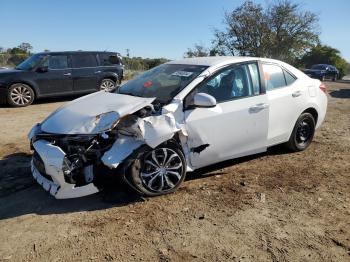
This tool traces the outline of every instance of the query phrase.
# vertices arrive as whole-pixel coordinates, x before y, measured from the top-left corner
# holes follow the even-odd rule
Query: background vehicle
[[[161,195],[175,191],[184,179],[186,172],[226,160],[266,151],[268,147],[284,143],[293,151],[304,151],[311,143],[316,128],[320,126],[324,119],[327,107],[327,99],[325,87],[319,80],[311,79],[302,72],[287,64],[276,60],[244,57],[211,57],[173,61],[154,68],[126,83],[113,93],[101,92],[89,95],[67,104],[56,111],[30,131],[29,138],[34,152],[32,166],[33,177],[56,198],[69,198],[83,196],[97,192],[104,187],[102,181],[108,181],[108,176],[121,177],[139,193],[149,196]]]
[[[119,53],[109,52],[93,52],[73,51],[71,52],[46,52],[33,55],[17,66],[13,69],[5,70],[0,70],[0,100],[8,103],[13,106],[25,106],[29,105],[36,99],[44,97],[48,97],[77,94],[82,94],[94,92],[100,90],[110,91],[114,89],[116,85],[120,83],[123,77],[123,66],[121,57]]]
[[[330,80],[335,81],[338,79],[339,75],[339,71],[335,66],[326,64],[316,64],[311,67],[311,69],[305,69],[304,72],[306,74],[312,78],[315,78],[320,80],[323,81],[326,79],[332,79]]]

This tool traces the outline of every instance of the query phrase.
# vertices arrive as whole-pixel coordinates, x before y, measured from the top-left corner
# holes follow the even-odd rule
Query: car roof
[[[198,65],[211,67],[221,65],[244,62],[249,61],[256,61],[258,60],[266,62],[279,63],[284,63],[281,61],[273,59],[256,57],[242,56],[211,56],[209,57],[203,57],[185,58],[180,60],[176,60],[168,62],[167,64],[181,64]]]
[[[178,60],[176,60],[168,62],[168,64],[187,64],[194,65],[209,66],[207,67],[213,66],[224,63],[235,63],[253,60],[257,60],[257,58],[253,57],[230,56],[212,56],[210,57],[202,57],[186,58]]]
[[[277,64],[281,66],[286,69],[298,78],[303,78],[307,76],[298,69],[282,61],[268,58],[253,57],[241,56],[213,56],[211,57],[205,57],[185,58],[180,60],[176,60],[168,62],[167,64],[183,64],[205,66],[209,67],[202,73],[208,72],[212,73],[221,68],[231,64],[252,61],[261,61],[267,63],[272,63]]]

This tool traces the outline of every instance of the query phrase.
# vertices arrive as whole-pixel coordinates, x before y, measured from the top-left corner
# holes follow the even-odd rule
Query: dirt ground
[[[329,107],[325,123],[317,132],[313,144],[303,153],[289,153],[280,147],[272,148],[266,153],[218,164],[188,175],[182,187],[175,194],[147,199],[141,199],[132,194],[117,190],[112,193],[100,193],[92,196],[70,200],[55,200],[32,180],[29,167],[30,152],[26,135],[30,128],[67,100],[46,100],[26,108],[19,109],[2,107],[0,111],[1,134],[0,139],[0,261],[289,261],[350,261],[350,83],[326,83],[329,94]]]

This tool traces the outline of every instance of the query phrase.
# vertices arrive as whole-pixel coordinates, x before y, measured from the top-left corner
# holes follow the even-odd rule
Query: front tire
[[[143,149],[141,154],[139,154],[139,158],[135,160],[129,168],[127,174],[130,178],[133,185],[142,195],[149,196],[155,196],[167,194],[174,192],[178,188],[185,178],[186,174],[186,161],[182,152],[178,147],[169,143],[161,145],[154,149],[151,148]]]
[[[294,152],[302,151],[306,149],[311,143],[314,135],[315,129],[315,121],[313,116],[309,113],[304,113],[299,116],[299,117],[293,129],[291,136],[289,140],[286,144],[287,147]]]
[[[9,89],[7,99],[8,104],[15,107],[24,107],[29,105],[33,103],[35,95],[33,89],[29,86],[25,84],[21,83],[16,83],[18,84],[13,84]]]

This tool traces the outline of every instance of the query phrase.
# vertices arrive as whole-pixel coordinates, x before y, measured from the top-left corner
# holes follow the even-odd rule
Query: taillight
[[[318,87],[325,93],[326,93],[326,88],[325,84],[321,83],[322,84]]]

